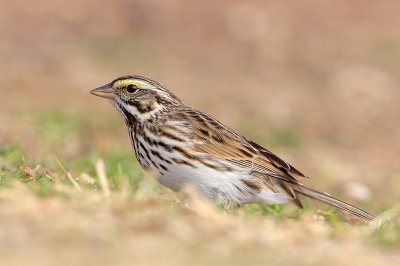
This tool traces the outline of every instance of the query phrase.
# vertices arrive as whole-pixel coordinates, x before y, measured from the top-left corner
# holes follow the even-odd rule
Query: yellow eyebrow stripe
[[[129,85],[135,85],[139,88],[141,87],[141,83],[135,80],[129,79],[127,80],[121,80],[117,81],[114,85],[114,87],[121,88],[125,87]]]

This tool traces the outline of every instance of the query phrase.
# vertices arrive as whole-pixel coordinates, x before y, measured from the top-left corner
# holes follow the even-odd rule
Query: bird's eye
[[[127,92],[133,94],[131,93],[135,93],[138,89],[138,87],[136,85],[132,84],[128,85],[126,88]]]

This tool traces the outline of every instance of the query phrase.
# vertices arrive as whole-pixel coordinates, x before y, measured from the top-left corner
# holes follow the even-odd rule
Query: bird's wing
[[[216,120],[202,113],[191,113],[189,118],[196,141],[194,147],[196,151],[206,153],[213,157],[231,162],[236,165],[245,167],[255,172],[276,178],[294,182],[300,177],[307,177],[289,164],[268,150],[254,142],[240,135],[233,130],[225,126]]]

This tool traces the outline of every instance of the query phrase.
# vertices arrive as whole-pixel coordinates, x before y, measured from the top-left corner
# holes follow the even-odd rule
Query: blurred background
[[[142,75],[158,81],[183,99],[188,104],[206,112],[280,155],[312,178],[307,184],[318,187],[377,212],[392,207],[400,192],[400,166],[399,162],[400,140],[400,5],[397,0],[275,1],[231,1],[137,0],[93,1],[64,0],[56,1],[0,0],[0,96],[0,144],[8,146],[16,142],[24,148],[29,158],[42,159],[57,156],[67,163],[73,159],[96,150],[101,156],[118,149],[132,155],[125,127],[117,112],[107,103],[89,94],[91,89],[109,82],[119,76],[130,74]]]

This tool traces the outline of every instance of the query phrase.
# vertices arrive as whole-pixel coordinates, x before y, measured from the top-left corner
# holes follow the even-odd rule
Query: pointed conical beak
[[[108,84],[97,88],[90,91],[91,94],[104,98],[110,99],[114,99],[116,95],[114,92],[114,89]]]

